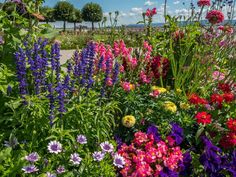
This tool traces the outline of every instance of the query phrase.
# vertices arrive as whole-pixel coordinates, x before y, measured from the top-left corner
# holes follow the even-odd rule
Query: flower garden
[[[183,26],[177,17],[166,16],[166,22],[163,28],[157,29],[152,26],[153,16],[157,15],[156,8],[146,10],[143,16],[144,31],[140,32],[135,39],[113,27],[109,31],[101,29],[97,30],[96,34],[106,33],[109,39],[104,41],[89,39],[85,45],[75,50],[72,57],[62,64],[60,51],[63,42],[47,36],[48,24],[37,24],[43,16],[39,13],[29,11],[35,4],[30,1],[15,1],[5,8],[2,4],[0,14],[0,127],[0,176],[7,177],[29,176],[52,177],[56,176],[109,177],[172,177],[185,176],[236,177],[236,48],[236,44],[234,28],[229,19],[227,23],[221,24],[226,18],[223,12],[225,7],[231,7],[233,2],[201,0],[197,2],[201,12],[192,15]],[[200,18],[206,18],[208,25],[201,25]],[[36,1],[39,7],[43,1]]]

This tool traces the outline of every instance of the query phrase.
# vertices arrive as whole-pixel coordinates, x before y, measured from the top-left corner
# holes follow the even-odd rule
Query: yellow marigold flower
[[[181,102],[180,104],[180,108],[185,110],[190,108],[190,105],[187,103],[185,103]]]
[[[170,111],[174,113],[177,111],[177,107],[173,102],[169,101],[165,101],[164,104],[165,111],[166,110]]]
[[[167,91],[167,89],[162,87],[154,86],[152,86],[151,90],[156,90],[160,93],[163,93]]]
[[[123,126],[128,127],[126,128],[130,128],[134,126],[136,122],[136,120],[134,116],[130,115],[127,115],[122,118],[122,122]]]

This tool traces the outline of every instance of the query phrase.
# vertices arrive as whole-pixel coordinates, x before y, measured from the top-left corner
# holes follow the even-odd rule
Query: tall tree
[[[57,3],[54,8],[55,10],[54,12],[56,20],[62,21],[64,22],[63,27],[63,31],[67,30],[66,29],[66,21],[69,21],[70,17],[73,13],[74,9],[73,5],[68,2],[65,1],[61,1]]]
[[[84,21],[87,21],[92,23],[92,30],[94,30],[94,24],[95,22],[99,22],[101,21],[103,16],[103,12],[101,6],[99,4],[95,3],[91,3],[93,2],[89,3],[85,4],[85,5],[82,10],[82,17]]]
[[[81,23],[82,21],[82,15],[80,10],[78,9],[74,9],[73,14],[70,16],[69,21],[70,22],[74,23],[74,31],[76,31],[76,23]]]

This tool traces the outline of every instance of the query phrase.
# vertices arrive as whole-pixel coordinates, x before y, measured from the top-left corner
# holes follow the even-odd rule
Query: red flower
[[[211,5],[210,0],[199,0],[197,3],[199,7],[206,6],[210,6]]]
[[[151,69],[153,73],[155,78],[158,79],[161,77],[159,76],[166,77],[169,67],[169,60],[166,58],[164,58],[160,56],[156,56],[156,58],[155,56],[151,62]]]
[[[232,93],[224,93],[223,96],[225,102],[229,103],[233,101],[234,101],[234,94]]]
[[[190,98],[188,99],[190,103],[198,105],[196,104],[207,104],[207,101],[205,99],[201,98],[196,94],[192,94],[188,97]]]
[[[220,143],[221,146],[227,149],[228,148],[230,148],[236,146],[236,133],[234,132],[229,132],[229,133],[222,137],[219,143]]]
[[[230,92],[231,90],[230,85],[226,83],[219,83],[218,85],[218,89],[219,89],[225,93],[226,92]]]
[[[222,23],[224,20],[224,15],[221,11],[217,10],[212,10],[208,12],[206,16],[206,19],[212,24]]]
[[[223,101],[223,97],[221,95],[217,94],[212,94],[211,97],[211,102],[214,103],[218,103],[216,104],[221,105]]]
[[[228,129],[229,129],[234,132],[236,132],[236,119],[231,118],[227,121],[226,125],[227,124]]]
[[[210,124],[211,122],[211,115],[206,112],[198,112],[195,116],[196,120],[197,118],[197,123],[200,124],[200,123],[205,124]]]
[[[174,32],[173,35],[175,40],[178,40],[184,38],[184,32],[182,30],[178,30]]]
[[[153,15],[157,14],[156,8],[154,8],[151,10],[148,8],[146,11],[145,15],[148,17],[152,17]]]

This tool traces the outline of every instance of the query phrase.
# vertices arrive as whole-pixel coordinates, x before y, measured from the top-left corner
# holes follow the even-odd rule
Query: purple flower
[[[16,63],[17,74],[17,78],[19,83],[19,91],[21,95],[21,96],[24,100],[25,102],[25,96],[27,93],[27,87],[28,85],[26,77],[26,56],[22,48],[19,48],[18,52],[15,53]]]
[[[175,123],[171,123],[172,127],[171,133],[168,135],[171,136],[175,141],[176,145],[177,145],[181,144],[184,138],[183,130],[179,125]]]
[[[21,169],[25,172],[23,173],[33,173],[38,171],[37,167],[34,165],[29,165],[24,167]]]
[[[121,155],[117,154],[115,154],[114,157],[113,161],[113,165],[119,168],[123,168],[125,164],[125,160]]]
[[[178,173],[169,169],[165,167],[160,173],[160,175],[159,173],[160,177],[179,177]]]
[[[62,117],[62,113],[66,112],[65,106],[64,103],[65,94],[63,85],[60,83],[58,83],[58,86],[56,88],[57,94],[58,92],[58,97],[57,97],[59,104],[59,108],[58,109],[61,114]]]
[[[56,177],[56,174],[55,174],[48,172],[46,174],[47,177]]]
[[[97,151],[92,154],[94,161],[100,161],[104,159],[105,155],[105,153],[100,151]]]
[[[87,49],[88,47],[87,54],[88,63],[87,72],[88,73],[87,80],[87,88],[86,92],[87,94],[89,90],[92,86],[94,82],[93,77],[94,69],[95,53],[95,45],[92,41],[88,46]]]
[[[66,171],[64,166],[59,166],[56,170],[57,174],[61,174],[65,172]]]
[[[71,162],[75,165],[79,165],[82,159],[78,156],[80,155],[76,153],[74,153],[70,155],[70,162]]]
[[[116,62],[114,68],[112,81],[113,85],[118,81],[119,69],[120,66],[118,62]]]
[[[49,118],[51,127],[53,125],[54,115],[54,111],[55,107],[54,103],[55,103],[54,93],[54,89],[52,84],[48,84],[48,90],[49,94],[47,96],[49,100]]]
[[[100,146],[104,152],[109,152],[107,153],[113,152],[114,148],[112,144],[107,141],[106,141],[102,143],[101,142]]]
[[[87,142],[87,138],[83,135],[78,135],[77,138],[77,142],[81,144],[86,144]]]
[[[158,128],[154,125],[150,125],[147,130],[147,134],[152,134],[154,137],[155,142],[159,142],[161,139],[161,138],[158,132]]]
[[[4,141],[4,146],[9,147],[15,148],[19,143],[16,137],[12,136],[10,136],[9,141]]]
[[[53,141],[49,142],[48,146],[47,146],[50,153],[54,153],[57,154],[61,152],[62,152],[62,144],[60,142],[56,141]]]
[[[39,160],[39,156],[37,152],[33,152],[33,153],[28,154],[30,155],[25,156],[25,160],[26,160],[30,162],[35,162]]]
[[[8,84],[7,91],[7,95],[9,96],[10,95],[12,91],[12,87],[9,85]]]
[[[4,44],[3,36],[0,36],[0,45]]]
[[[178,162],[180,163],[179,165],[181,170],[180,173],[181,176],[187,176],[191,174],[192,172],[192,158],[190,154],[191,153],[187,151],[187,153],[186,151],[183,155],[183,161]]]
[[[120,149],[120,147],[121,147],[123,143],[121,138],[117,135],[116,134],[114,138],[117,144],[117,148]]]

